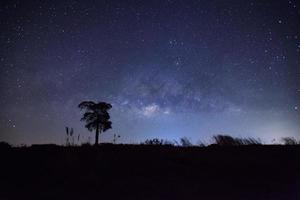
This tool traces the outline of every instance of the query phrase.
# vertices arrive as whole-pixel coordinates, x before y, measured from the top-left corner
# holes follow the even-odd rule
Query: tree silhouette
[[[81,117],[81,121],[85,121],[86,123],[85,127],[90,131],[96,130],[95,141],[95,145],[98,145],[99,141],[99,134],[106,131],[107,130],[112,128],[112,123],[113,122],[109,121],[110,117],[108,110],[112,108],[112,105],[108,103],[104,102],[100,102],[96,103],[92,101],[82,101],[78,106],[81,110],[85,109],[85,114],[84,112],[82,119]]]

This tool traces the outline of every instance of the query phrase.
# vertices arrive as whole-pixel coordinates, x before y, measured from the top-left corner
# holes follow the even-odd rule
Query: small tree
[[[112,105],[108,103],[104,102],[100,102],[96,103],[92,101],[83,101],[85,102],[81,102],[78,106],[81,110],[84,109],[85,111],[82,118],[81,117],[81,121],[85,121],[86,123],[85,127],[90,131],[96,130],[95,131],[95,145],[98,145],[99,141],[99,134],[106,131],[107,130],[112,128],[112,123],[113,122],[109,121],[110,117],[108,110],[112,108]]]

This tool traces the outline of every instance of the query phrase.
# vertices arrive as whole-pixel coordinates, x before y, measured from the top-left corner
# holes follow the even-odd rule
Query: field
[[[300,145],[261,145],[222,147],[218,146],[198,147],[179,147],[160,145],[101,145],[97,147],[84,146],[80,147],[65,147],[53,145],[35,145],[31,147],[7,148],[0,149],[1,162],[0,179],[1,188],[0,193],[0,199],[106,199],[177,199],[232,200],[236,199],[243,200],[300,200]]]

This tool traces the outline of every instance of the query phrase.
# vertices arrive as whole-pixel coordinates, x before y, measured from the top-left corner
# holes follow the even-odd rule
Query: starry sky
[[[87,100],[108,102],[112,104],[111,117],[114,128],[101,135],[100,141],[111,142],[114,134],[120,135],[119,143],[137,143],[149,138],[155,137],[172,140],[185,136],[195,143],[200,140],[208,142],[213,134],[226,134],[243,137],[258,137],[268,144],[287,136],[300,137],[300,3],[295,0],[258,0],[246,1],[234,0],[188,1],[184,0],[154,1],[111,0],[93,1],[16,1],[1,1],[0,8],[0,90],[2,110],[0,114],[0,141],[5,141],[15,144],[52,143],[63,144],[65,140],[65,126],[73,127],[76,135],[80,134],[81,142],[94,141],[94,134],[84,128],[84,123],[80,121],[82,113],[77,107],[81,101]]]

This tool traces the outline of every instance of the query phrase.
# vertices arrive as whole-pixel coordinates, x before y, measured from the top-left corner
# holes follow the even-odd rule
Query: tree
[[[99,134],[106,131],[107,130],[112,128],[112,123],[113,122],[109,121],[110,117],[108,110],[112,108],[112,105],[108,103],[104,102],[100,102],[96,103],[92,101],[82,101],[78,106],[81,110],[85,110],[85,114],[84,112],[82,119],[81,117],[81,121],[85,121],[86,123],[85,127],[90,131],[96,130],[94,131],[96,132],[95,139],[95,145],[98,145],[99,141]]]

